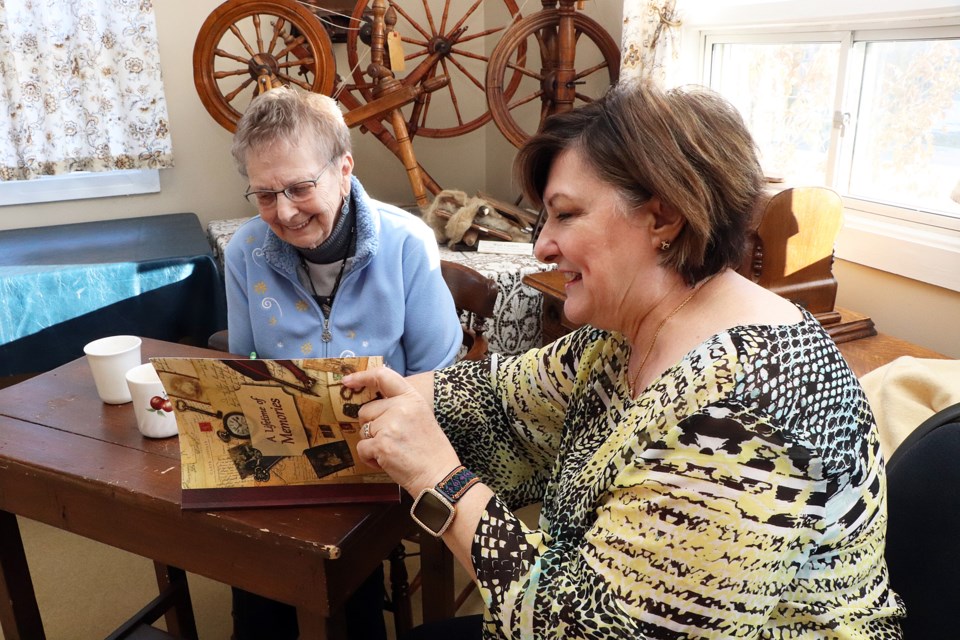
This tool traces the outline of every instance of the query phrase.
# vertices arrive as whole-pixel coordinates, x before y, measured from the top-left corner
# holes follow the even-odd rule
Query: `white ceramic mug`
[[[98,394],[103,402],[110,404],[123,404],[132,400],[125,378],[125,372],[141,363],[141,338],[134,336],[121,335],[102,338],[88,343],[83,349],[93,375]]]
[[[146,363],[134,367],[126,372],[126,380],[132,400],[138,428],[142,435],[152,438],[163,438],[172,436],[177,434],[177,426],[172,404],[168,398],[161,381],[151,363]]]

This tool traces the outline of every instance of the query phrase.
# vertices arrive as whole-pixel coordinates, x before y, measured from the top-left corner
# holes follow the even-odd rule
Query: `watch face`
[[[224,418],[224,422],[225,426],[230,433],[237,437],[244,438],[249,438],[250,436],[249,426],[243,413],[228,413]]]
[[[452,521],[455,514],[455,507],[451,504],[434,489],[425,489],[418,497],[411,510],[411,515],[420,526],[436,537],[440,537],[446,530]]]

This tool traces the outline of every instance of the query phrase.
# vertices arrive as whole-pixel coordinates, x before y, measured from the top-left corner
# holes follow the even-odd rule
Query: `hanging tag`
[[[398,32],[394,30],[387,33],[387,46],[390,63],[390,68],[395,72],[401,72],[405,70],[405,62],[401,38]]]

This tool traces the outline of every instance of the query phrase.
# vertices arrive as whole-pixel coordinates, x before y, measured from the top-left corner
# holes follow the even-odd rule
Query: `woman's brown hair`
[[[575,148],[603,181],[615,188],[634,209],[655,195],[687,221],[683,229],[663,255],[663,263],[677,270],[690,284],[729,267],[739,267],[746,247],[746,236],[764,180],[752,138],[737,110],[718,94],[702,87],[680,88],[664,92],[646,82],[616,85],[602,98],[572,111],[548,117],[541,131],[529,139],[515,159],[515,172],[527,199],[540,206],[550,169],[559,153]]]

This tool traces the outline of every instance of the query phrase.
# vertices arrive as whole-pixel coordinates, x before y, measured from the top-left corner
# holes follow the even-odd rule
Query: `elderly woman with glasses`
[[[260,214],[241,226],[225,249],[225,268],[230,352],[238,354],[256,353],[259,358],[287,358],[380,355],[391,369],[407,374],[429,371],[453,362],[463,339],[453,300],[441,274],[437,244],[430,228],[415,216],[369,197],[353,173],[349,131],[335,102],[327,96],[282,88],[272,90],[254,99],[238,123],[231,151],[241,174],[250,180],[245,197],[258,208]],[[234,636],[235,640],[297,638],[297,622],[294,608],[234,588]],[[383,569],[376,571],[345,605],[349,637],[374,640],[385,637],[382,613]]]
[[[336,103],[326,96],[281,88],[267,92],[253,101],[239,122],[231,151],[241,174],[250,180],[245,197],[257,206],[260,214],[238,229],[225,251],[226,282],[230,352],[240,354],[255,352],[260,358],[338,357],[344,355],[381,355],[393,370],[409,373],[422,372],[453,362],[463,338],[454,305],[439,268],[439,254],[433,232],[418,217],[370,198],[355,176],[348,128]]]

